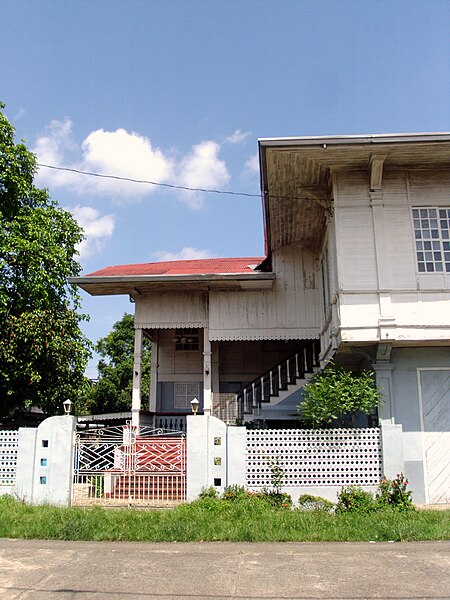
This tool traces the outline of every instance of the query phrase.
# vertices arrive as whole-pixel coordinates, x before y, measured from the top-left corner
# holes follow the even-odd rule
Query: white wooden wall
[[[446,172],[409,171],[398,170],[384,172],[382,201],[372,202],[369,191],[369,177],[366,171],[343,173],[335,176],[335,221],[340,323],[340,341],[413,340],[448,340],[450,336],[450,274],[417,273],[414,235],[411,213],[412,207],[429,206],[450,206],[450,174]]]
[[[322,323],[320,300],[318,263],[314,259],[313,255],[299,247],[289,246],[275,250],[273,257],[273,269],[276,273],[273,289],[261,291],[224,292],[210,291],[210,340],[312,339],[318,337]]]
[[[197,293],[164,293],[147,294],[138,298],[137,297],[135,310],[135,328],[160,329],[191,327],[197,327],[201,328],[207,326],[208,322],[207,307],[207,301],[203,294]]]
[[[159,332],[159,360],[158,377],[159,381],[197,381],[203,379],[203,371],[202,336],[200,336],[200,349],[197,351],[185,351],[175,350],[175,344],[173,341],[175,330],[164,330]]]

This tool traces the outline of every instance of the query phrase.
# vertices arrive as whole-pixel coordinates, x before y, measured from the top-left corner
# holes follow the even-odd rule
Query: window
[[[198,398],[199,392],[199,385],[196,381],[195,383],[190,382],[188,383],[174,383],[174,408],[182,408],[184,409],[191,408],[191,402],[194,398]]]
[[[183,351],[199,351],[199,330],[194,328],[184,328],[182,329],[176,329],[176,334],[174,339],[175,343],[175,349]]]
[[[415,236],[416,252],[419,273],[428,273],[445,272],[450,273],[450,208],[437,208],[416,208],[412,209]]]

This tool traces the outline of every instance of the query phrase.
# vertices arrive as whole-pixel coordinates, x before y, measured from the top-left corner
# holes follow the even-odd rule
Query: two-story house
[[[262,139],[259,144],[266,252],[264,257],[149,263],[111,267],[71,280],[92,295],[127,294],[135,300],[135,372],[132,407],[136,425],[140,408],[140,352],[143,335],[152,340],[152,376],[149,397],[150,413],[160,417],[187,415],[193,397],[200,399],[200,411],[210,415],[211,411],[227,420],[241,419],[262,426],[292,426],[304,382],[331,358],[354,369],[373,367],[385,401],[378,414],[381,421],[402,427],[402,451],[407,475],[432,498],[450,496],[450,133]]]

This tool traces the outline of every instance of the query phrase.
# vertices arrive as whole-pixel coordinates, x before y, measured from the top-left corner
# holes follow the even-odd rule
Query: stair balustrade
[[[236,401],[238,406],[239,418],[242,420],[246,414],[252,414],[259,409],[263,403],[270,403],[270,398],[279,396],[280,392],[287,390],[289,385],[295,385],[298,380],[305,379],[307,374],[312,374],[319,365],[320,344],[318,340],[312,340],[296,353],[285,359],[257,378],[239,390],[236,394]]]

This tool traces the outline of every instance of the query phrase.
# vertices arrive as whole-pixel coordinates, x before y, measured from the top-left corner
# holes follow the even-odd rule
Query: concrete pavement
[[[5,600],[54,600],[84,599],[103,600],[169,600],[221,600],[236,598],[241,600],[314,599],[450,599],[450,542],[386,543],[140,543],[73,542],[0,539],[0,599]]]

